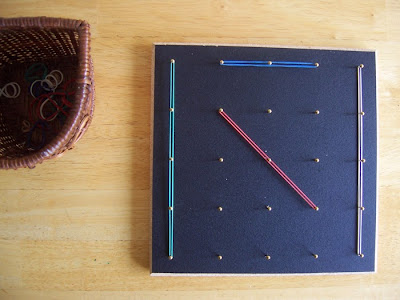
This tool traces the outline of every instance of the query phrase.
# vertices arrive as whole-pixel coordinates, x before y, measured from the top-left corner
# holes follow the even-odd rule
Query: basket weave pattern
[[[11,81],[21,83],[21,93],[17,99],[10,99],[0,98],[0,169],[15,169],[23,167],[31,168],[47,159],[61,156],[65,151],[71,149],[86,131],[91,122],[94,109],[94,91],[93,66],[90,54],[90,25],[84,21],[54,18],[38,17],[40,18],[18,18],[8,19],[0,18],[0,87]],[[29,65],[35,63],[44,63],[52,69],[62,69],[64,74],[74,78],[75,90],[69,115],[59,127],[55,127],[43,146],[39,149],[32,150],[25,147],[26,135],[21,129],[32,109],[31,104],[32,100],[27,82],[24,86],[24,73]]]

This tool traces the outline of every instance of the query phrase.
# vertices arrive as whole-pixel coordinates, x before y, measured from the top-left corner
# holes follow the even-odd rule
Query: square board
[[[376,265],[376,203],[377,137],[375,51],[333,50],[231,46],[174,45],[161,44],[154,48],[154,115],[152,183],[152,241],[151,274],[295,274],[357,272],[374,272]]]

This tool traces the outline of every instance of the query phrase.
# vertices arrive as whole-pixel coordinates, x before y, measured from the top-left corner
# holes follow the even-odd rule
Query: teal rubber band
[[[34,63],[29,67],[25,73],[25,80],[30,83],[34,82],[36,80],[41,80],[45,79],[48,74],[48,70],[46,65],[42,63]],[[43,73],[41,76],[37,75],[33,75],[36,74],[39,70],[43,69]]]

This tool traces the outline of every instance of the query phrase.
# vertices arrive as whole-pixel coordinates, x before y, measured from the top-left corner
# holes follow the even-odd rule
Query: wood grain
[[[31,16],[48,16],[84,19],[91,23],[92,42],[97,98],[95,116],[89,131],[73,150],[57,160],[46,162],[32,170],[2,171],[0,175],[0,298],[110,299],[186,299],[190,298],[207,299],[214,298],[229,299],[294,298],[299,299],[322,298],[358,298],[395,299],[400,297],[400,225],[399,212],[400,176],[400,119],[398,115],[400,104],[400,64],[398,58],[400,51],[400,4],[397,0],[343,1],[193,1],[111,1],[105,0],[87,1],[1,0],[0,15],[4,17]],[[366,275],[318,276],[183,278],[158,278],[149,276],[150,198],[150,175],[151,69],[152,47],[155,42],[260,44],[274,45],[377,49],[379,111],[379,196],[378,273]]]

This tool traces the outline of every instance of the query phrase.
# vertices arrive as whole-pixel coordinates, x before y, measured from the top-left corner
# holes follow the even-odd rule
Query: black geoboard
[[[376,267],[376,224],[377,131],[375,51],[331,50],[230,46],[155,45],[154,70],[154,114],[152,184],[152,274],[264,274],[311,273],[374,272]]]

